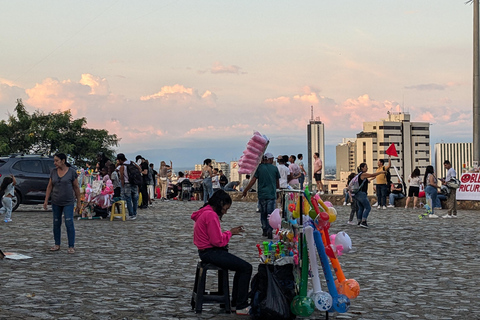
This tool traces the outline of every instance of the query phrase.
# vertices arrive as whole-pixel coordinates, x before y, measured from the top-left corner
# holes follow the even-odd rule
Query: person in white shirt
[[[217,192],[216,191],[221,189],[221,186],[219,180],[219,170],[220,169],[217,168],[213,169],[214,175],[213,177],[212,175],[212,184],[213,192]]]
[[[443,218],[456,218],[457,216],[457,208],[456,193],[456,189],[449,188],[449,192],[447,198],[447,215],[443,216]],[[445,160],[444,162],[444,166],[447,170],[447,174],[445,179],[442,179],[442,184],[445,185],[452,179],[456,178],[457,175],[455,170],[453,168],[450,161],[449,160]]]
[[[287,189],[289,185],[288,186],[288,181],[290,173],[289,169],[285,166],[285,160],[284,160],[282,155],[279,155],[277,158],[277,167],[280,174],[279,185],[280,183],[280,189]]]

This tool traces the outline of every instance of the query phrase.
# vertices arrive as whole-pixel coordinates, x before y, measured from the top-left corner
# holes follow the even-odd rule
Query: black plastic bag
[[[295,295],[295,285],[293,277],[293,265],[280,266],[264,265],[260,264],[257,272],[252,281],[252,291],[250,292],[252,301],[252,305],[251,318],[261,320],[289,320],[297,318],[290,310],[290,304]]]

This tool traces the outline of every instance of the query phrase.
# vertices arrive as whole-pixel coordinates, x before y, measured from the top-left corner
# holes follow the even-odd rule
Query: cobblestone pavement
[[[201,203],[172,201],[163,203],[156,201],[153,208],[141,210],[137,221],[82,220],[76,221],[76,254],[67,254],[65,229],[62,225],[62,249],[52,253],[48,250],[53,243],[51,212],[44,212],[33,206],[22,206],[13,215],[13,223],[0,223],[0,249],[32,256],[29,260],[0,260],[0,319],[239,319],[248,317],[224,314],[217,305],[206,305],[201,315],[197,316],[191,311],[190,300],[198,256],[192,241],[192,228],[191,213],[200,207]],[[338,221],[332,225],[330,233],[346,230],[352,239],[355,252],[339,257],[346,278],[355,278],[361,285],[361,295],[352,302],[349,312],[343,314],[331,313],[329,319],[480,319],[479,280],[480,273],[478,211],[459,211],[459,219],[418,219],[419,210],[394,208],[385,210],[373,209],[369,221],[370,229],[366,229],[345,225],[350,207],[338,206]],[[225,230],[243,223],[247,231],[245,237],[233,237],[230,245],[231,251],[254,264],[254,274],[258,264],[255,244],[262,241],[258,215],[253,202],[235,202],[222,223]],[[325,314],[317,311],[308,319],[323,319]]]

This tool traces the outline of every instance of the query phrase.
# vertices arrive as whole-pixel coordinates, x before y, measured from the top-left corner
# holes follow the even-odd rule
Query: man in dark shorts
[[[315,151],[314,156],[314,178],[316,182],[317,186],[317,191],[321,193],[319,194],[324,194],[323,189],[323,185],[321,180],[322,178],[322,171],[323,165],[322,161],[319,157],[319,153]]]

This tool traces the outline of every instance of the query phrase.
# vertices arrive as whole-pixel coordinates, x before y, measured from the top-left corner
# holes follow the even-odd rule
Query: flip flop
[[[76,253],[75,252],[75,251],[74,247],[69,247],[67,252],[70,254]]]
[[[60,246],[58,245],[54,245],[51,249],[50,247],[50,251],[59,251],[60,250]]]

